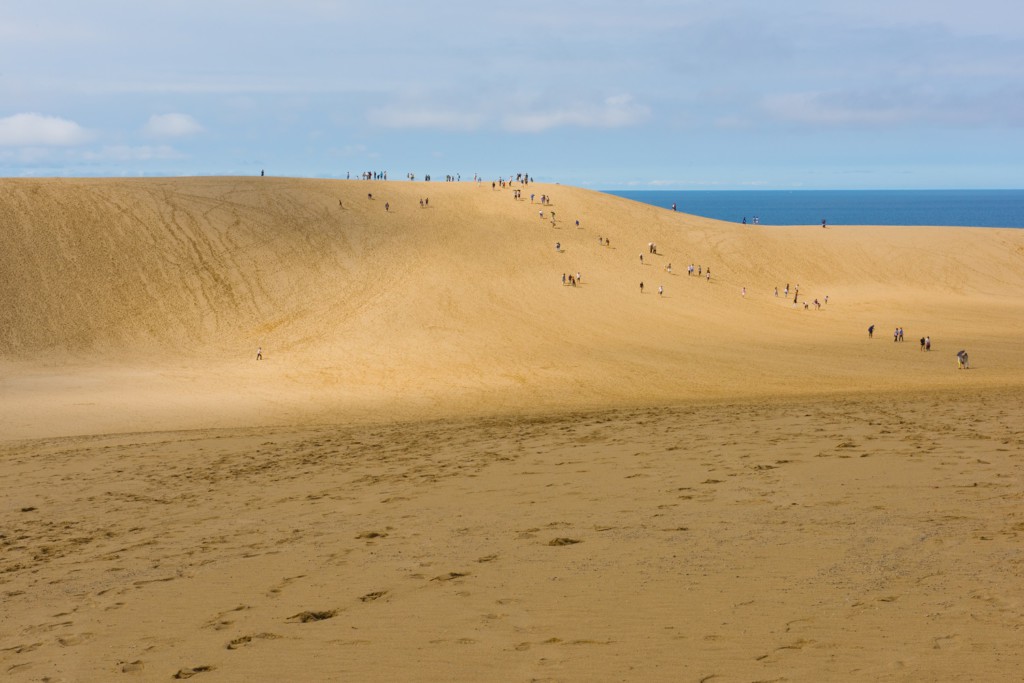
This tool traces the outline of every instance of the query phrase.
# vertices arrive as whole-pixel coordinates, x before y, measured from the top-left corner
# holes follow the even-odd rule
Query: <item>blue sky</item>
[[[89,0],[5,0],[0,7],[0,176],[118,176],[259,174],[334,178],[366,170],[387,170],[392,179],[425,174],[493,177],[527,171],[537,179],[604,189],[1024,188],[1024,5],[1014,0],[847,0],[584,1],[446,2],[294,0]]]

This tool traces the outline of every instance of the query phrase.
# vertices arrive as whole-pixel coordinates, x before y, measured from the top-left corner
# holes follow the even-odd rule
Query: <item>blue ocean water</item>
[[[756,217],[761,225],[820,225],[823,218],[830,225],[907,225],[1024,228],[1024,190],[821,190],[769,191],[606,191],[610,194],[669,209],[675,202],[678,211],[726,221],[752,223]]]

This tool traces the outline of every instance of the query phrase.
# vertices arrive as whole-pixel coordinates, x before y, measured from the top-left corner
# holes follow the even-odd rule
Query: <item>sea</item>
[[[950,226],[1024,228],[1024,190],[800,190],[784,191],[754,190],[672,191],[668,190],[646,191],[621,190],[606,193],[665,208],[671,208],[674,202],[678,211],[730,222],[769,225],[821,225],[822,219],[829,225]]]

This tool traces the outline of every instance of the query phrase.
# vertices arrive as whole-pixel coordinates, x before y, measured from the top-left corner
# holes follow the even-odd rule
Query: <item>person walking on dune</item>
[[[874,323],[868,327],[868,331],[869,339],[873,338],[873,332],[875,327]]]
[[[258,361],[262,360],[262,349],[263,348],[259,347],[258,348],[256,356],[256,360]]]
[[[643,293],[644,287],[644,283],[641,281],[639,285],[641,295]]]

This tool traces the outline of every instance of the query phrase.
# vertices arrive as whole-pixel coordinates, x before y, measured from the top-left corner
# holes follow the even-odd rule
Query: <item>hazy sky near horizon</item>
[[[161,3],[120,0],[6,0],[0,7],[0,176],[246,175],[250,174],[333,177],[385,169],[392,179],[453,174],[490,178],[525,171],[539,179],[604,189],[1024,188],[1024,5],[1012,0],[859,0],[690,1],[522,0],[516,3],[298,0],[176,0]]]

